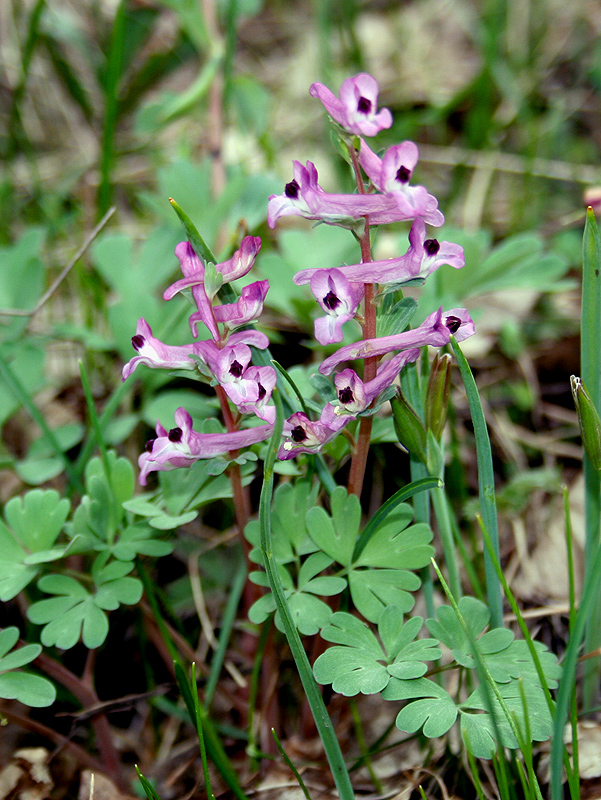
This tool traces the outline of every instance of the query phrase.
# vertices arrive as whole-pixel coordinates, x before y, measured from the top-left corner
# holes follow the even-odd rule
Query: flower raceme
[[[392,127],[392,116],[389,110],[385,108],[377,112],[379,89],[377,81],[367,73],[361,73],[344,81],[340,89],[340,96],[336,97],[325,85],[317,82],[312,84],[309,91],[311,96],[320,99],[330,117],[349,133],[368,136],[374,136],[382,130]]]

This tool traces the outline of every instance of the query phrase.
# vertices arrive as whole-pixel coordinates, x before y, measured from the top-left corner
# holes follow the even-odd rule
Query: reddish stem
[[[348,485],[348,493],[360,497],[363,485],[373,423],[373,416],[361,417],[357,439],[357,445],[351,461]],[[375,293],[374,284],[366,284],[365,288],[362,330],[364,339],[371,339],[376,337],[376,308],[373,302]],[[359,240],[361,249],[361,263],[366,263],[372,261],[369,219],[366,215],[364,230]],[[348,147],[359,193],[364,195],[366,191],[355,148],[350,144]],[[364,383],[372,380],[376,375],[378,361],[377,357],[364,359]]]

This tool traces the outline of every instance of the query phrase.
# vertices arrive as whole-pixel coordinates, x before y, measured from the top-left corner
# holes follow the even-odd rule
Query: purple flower
[[[315,322],[315,337],[321,345],[341,342],[343,338],[342,325],[349,320],[353,319],[364,294],[364,286],[351,285],[340,269],[318,269],[311,275],[311,289],[319,304],[326,313],[325,317],[318,318]]]
[[[455,268],[462,268],[465,263],[463,248],[455,243],[433,239],[426,239],[426,225],[422,218],[414,221],[409,234],[410,247],[402,257],[353,265],[342,265],[337,269],[352,283],[401,283],[418,278],[425,278],[441,266],[447,264]],[[318,268],[300,270],[294,277],[295,284],[302,285],[310,282],[313,276],[318,272]]]
[[[238,409],[243,413],[248,414],[252,413],[269,423],[275,423],[276,410],[274,406],[267,405],[277,381],[276,370],[270,366],[259,367],[249,366],[243,374],[243,380],[236,384],[236,388],[240,390],[242,382],[244,386],[244,396],[240,391],[240,401],[235,403]]]
[[[457,341],[461,341],[473,335],[475,329],[471,317],[465,309],[453,309],[443,314],[442,308],[428,316],[424,322],[417,328],[399,334],[366,340],[340,348],[336,353],[324,360],[318,370],[323,374],[328,376],[339,363],[356,359],[363,359],[382,355],[389,352],[405,350],[429,345],[439,347],[446,345],[450,340],[450,334],[454,335]]]
[[[293,161],[293,180],[286,184],[284,194],[270,196],[268,204],[268,226],[274,228],[279,218],[285,216],[299,216],[311,220],[319,220],[329,224],[353,228],[356,220],[368,215],[371,224],[385,224],[391,222],[413,219],[415,215],[406,213],[400,209],[393,195],[375,194],[333,194],[325,192],[319,185],[317,171],[313,163],[307,160],[305,167],[299,161]]]
[[[441,226],[444,222],[444,217],[438,209],[438,202],[434,196],[429,194],[424,186],[410,186],[410,181],[419,157],[418,147],[412,142],[407,141],[389,148],[381,160],[362,139],[359,157],[359,162],[375,187],[379,191],[394,197],[400,212],[406,215],[405,220],[420,217],[433,226]]]
[[[167,432],[158,421],[156,428],[157,437],[147,442],[146,451],[139,456],[138,462],[140,469],[139,481],[142,486],[146,485],[146,480],[149,473],[155,471],[165,471],[190,466],[198,460],[210,458],[250,445],[263,441],[271,436],[273,429],[271,424],[263,425],[249,429],[222,434],[201,434],[193,430],[191,417],[185,409],[181,407],[175,411],[175,427]]]
[[[215,341],[220,341],[220,336],[213,313],[212,303],[204,288],[205,268],[201,259],[197,256],[189,242],[180,242],[175,249],[175,253],[180,262],[180,267],[184,277],[170,286],[164,293],[163,298],[169,300],[182,290],[190,288],[198,309],[190,318],[190,323],[193,335],[197,336],[197,322],[201,321],[206,325]],[[248,236],[242,240],[240,247],[229,260],[215,265],[216,270],[221,276],[224,283],[230,282],[247,274],[253,266],[257,254],[261,246],[261,238]]]
[[[218,306],[213,309],[214,319],[218,322],[224,323],[225,327],[229,330],[257,321],[262,314],[264,301],[269,288],[269,280],[261,280],[248,285],[243,288],[239,299],[234,303]]]
[[[312,421],[302,412],[297,412],[284,422],[283,435],[289,437],[280,448],[278,455],[279,460],[288,460],[302,453],[316,453],[328,442],[337,436],[340,431],[351,420],[336,415],[334,407],[329,402],[322,411],[319,421]]]
[[[144,364],[152,368],[160,368],[194,370],[197,364],[188,356],[195,352],[195,345],[172,346],[166,345],[153,336],[151,328],[145,320],[142,318],[137,321],[136,333],[132,338],[132,345],[138,354],[125,364],[122,371],[122,377],[124,381],[135,371],[139,364]]]
[[[371,76],[365,73],[361,73],[353,77],[346,79],[343,83],[340,90],[340,98],[336,97],[326,86],[320,83],[313,83],[310,88],[311,96],[320,99],[329,115],[339,124],[349,132],[359,135],[374,136],[383,129],[391,128],[392,118],[390,111],[385,108],[377,112],[379,87],[377,81]]]
[[[346,369],[336,375],[334,379],[338,401],[335,405],[335,414],[349,416],[354,418],[369,407],[375,398],[385,389],[391,385],[402,368],[408,363],[416,361],[420,353],[418,347],[400,353],[379,365],[375,379],[364,383],[353,369]]]

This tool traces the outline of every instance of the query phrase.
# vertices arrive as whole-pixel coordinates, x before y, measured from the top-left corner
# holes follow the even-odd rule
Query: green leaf
[[[540,686],[540,680],[527,644],[525,640],[514,640],[504,649],[489,653],[482,652],[482,656],[495,681],[499,683],[507,683],[514,679],[521,678],[528,683],[534,683]],[[533,641],[549,689],[556,688],[562,672],[554,653],[550,652],[541,642]],[[479,643],[490,634],[486,634],[477,644],[480,651]]]
[[[24,564],[27,554],[23,548],[19,546],[9,529],[0,520],[0,551],[2,555],[0,562],[0,601],[7,601],[14,597],[38,575],[38,566]]]
[[[480,758],[491,758],[496,749],[496,738],[497,734],[490,711],[495,715],[496,724],[503,746],[515,749],[519,747],[510,725],[498,700],[491,690],[488,698],[480,685],[460,707],[462,736],[473,754]],[[519,680],[513,680],[509,683],[498,685],[500,693],[523,736],[526,732],[525,711],[527,709],[529,730],[531,741],[547,741],[553,732],[553,720],[543,691],[539,684],[522,680],[522,688],[526,702],[525,710]]]
[[[440,606],[437,610],[438,620],[428,619],[426,625],[431,634],[448,647],[456,661],[463,666],[472,668],[476,666],[472,652],[471,640],[476,640],[489,622],[490,614],[485,604],[473,597],[465,596],[458,601],[459,609],[468,627],[469,637],[465,632],[455,612],[451,606]]]
[[[430,738],[437,738],[447,732],[452,726],[457,718],[458,710],[451,696],[440,686],[429,679],[422,677],[411,680],[400,680],[392,677],[386,689],[382,693],[383,698],[387,700],[404,700],[416,698],[421,698],[406,705],[397,715],[396,724],[399,729],[408,733],[414,733],[423,727],[424,735]]]
[[[177,528],[194,520],[198,515],[198,511],[191,511],[186,513],[172,516],[164,513],[152,517],[149,521],[150,526],[159,530],[170,530]]]
[[[42,647],[37,644],[26,645],[9,653],[19,639],[19,632],[16,627],[12,626],[0,631],[0,697],[7,699],[16,699],[25,704],[34,707],[49,706],[55,701],[56,691],[53,685],[47,679],[24,673],[9,672],[33,661],[40,654]]]
[[[50,681],[42,677],[26,673],[0,673],[0,697],[7,699],[15,699],[31,707],[46,707],[52,705],[56,698],[56,689]]]
[[[348,580],[352,599],[357,610],[367,619],[377,623],[382,612],[389,605],[397,605],[405,614],[412,609],[415,602],[413,595],[409,593],[418,590],[420,586],[420,580],[418,576],[406,570],[394,569],[355,569],[349,572]]]
[[[155,539],[153,529],[144,523],[140,523],[130,526],[120,533],[119,538],[111,548],[111,551],[116,558],[125,561],[131,561],[139,554],[158,557],[170,554],[174,548],[171,543]]]
[[[398,334],[406,329],[417,309],[417,302],[414,298],[406,297],[393,305],[392,302],[392,296],[388,295],[384,300],[382,308],[382,312],[377,319],[377,336],[379,337]]]
[[[58,493],[53,490],[36,490],[30,491],[22,497],[16,497],[9,500],[5,507],[4,512],[6,520],[12,529],[16,539],[31,553],[48,549],[52,547],[61,531],[69,513],[71,503],[65,498],[61,499]]]
[[[399,608],[390,605],[381,616],[378,628],[381,644],[370,629],[354,616],[344,612],[336,612],[321,634],[324,639],[335,642],[342,646],[331,647],[316,660],[314,670],[316,680],[321,683],[331,683],[335,691],[348,696],[359,693],[368,694],[380,692],[386,687],[391,677],[417,678],[428,670],[423,661],[434,660],[441,656],[435,640],[427,639],[415,641],[424,621],[418,617],[411,619],[403,626],[403,614]]]
[[[332,494],[331,499],[332,517],[328,515],[324,509],[320,507],[311,508],[307,513],[306,522],[309,533],[316,545],[333,559],[344,566],[350,566],[360,525],[361,509],[358,498],[353,495],[347,495],[346,488],[338,486]]]
[[[413,510],[409,505],[403,503],[390,513],[374,533],[353,565],[402,569],[419,569],[429,564],[434,551],[429,544],[432,538],[432,532],[426,523],[418,523],[407,527],[413,516]]]

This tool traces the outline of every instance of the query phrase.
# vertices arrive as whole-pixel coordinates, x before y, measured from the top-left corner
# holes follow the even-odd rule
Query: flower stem
[[[357,446],[352,458],[348,486],[348,493],[360,497],[362,489],[373,424],[373,416],[361,417],[357,439]],[[376,337],[376,309],[374,303],[375,288],[374,284],[366,284],[364,299],[364,320],[362,326],[364,339],[371,339]],[[359,238],[361,250],[361,263],[367,263],[372,261],[369,218],[366,216],[363,234]],[[357,184],[357,189],[360,194],[366,193],[356,151],[353,145],[349,144],[348,148]],[[363,379],[365,383],[376,377],[378,359],[373,357],[365,359]]]

